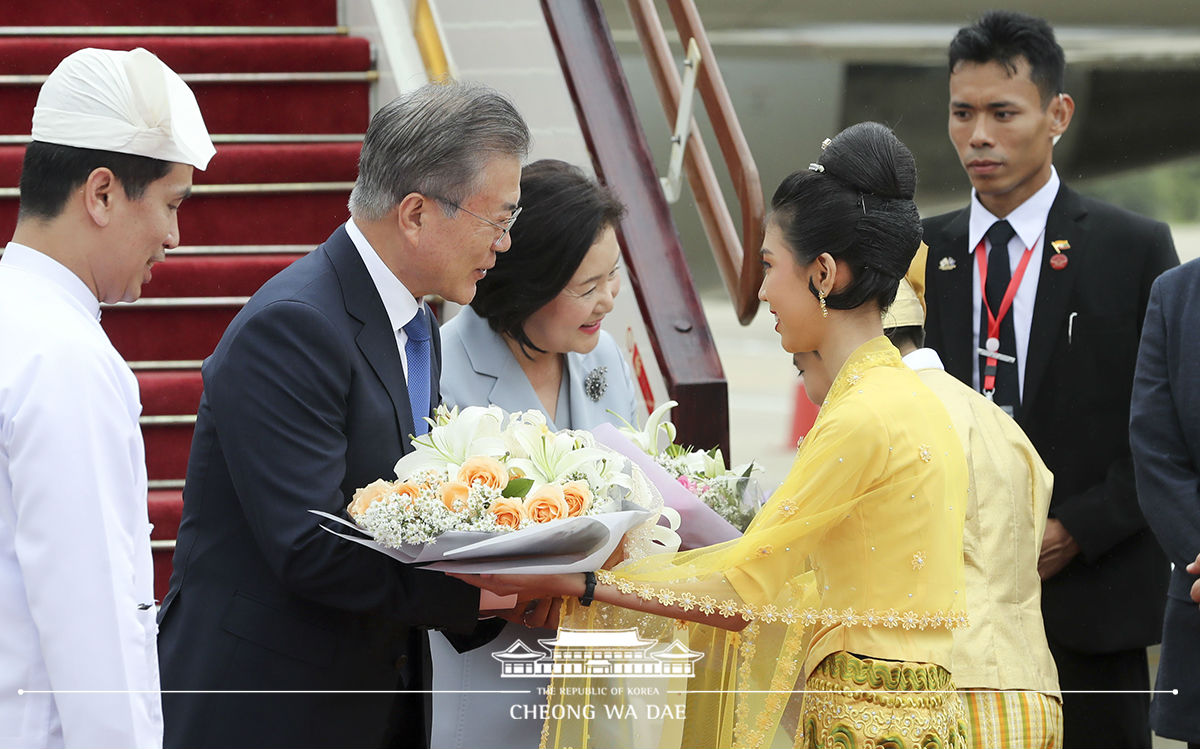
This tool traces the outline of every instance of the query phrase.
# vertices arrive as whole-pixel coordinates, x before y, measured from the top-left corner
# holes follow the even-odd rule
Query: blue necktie
[[[407,363],[407,387],[413,418],[415,436],[424,435],[428,430],[428,425],[423,418],[429,415],[431,402],[431,375],[430,330],[426,310],[421,305],[412,320],[403,327],[407,337],[405,348]]]

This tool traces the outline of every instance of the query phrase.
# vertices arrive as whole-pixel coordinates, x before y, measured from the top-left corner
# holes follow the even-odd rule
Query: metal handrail
[[[695,197],[702,224],[739,320],[744,326],[753,319],[759,304],[757,293],[762,281],[762,268],[757,255],[762,242],[765,204],[757,168],[741,128],[693,0],[666,0],[684,47],[692,40],[698,45],[703,62],[698,71],[697,87],[711,122],[741,208],[741,230],[740,237],[699,131],[693,119],[684,160],[685,172]],[[636,31],[646,55],[652,77],[668,120],[674,122],[679,109],[681,82],[662,24],[652,0],[627,0]]]

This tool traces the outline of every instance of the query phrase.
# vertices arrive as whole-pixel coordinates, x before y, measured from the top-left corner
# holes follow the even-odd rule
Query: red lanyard
[[[994,314],[988,302],[986,293],[987,261],[985,247],[985,239],[981,239],[975,251],[980,281],[981,301],[987,313],[988,323],[988,334],[986,350],[995,355],[999,348],[1000,324],[1011,307],[1031,258],[1033,250],[1041,240],[1040,234],[1038,240],[1024,251],[1021,259],[1009,282],[998,311]],[[990,394],[994,392],[997,360],[996,356],[987,356],[985,364],[983,391]],[[1007,247],[993,247],[991,251],[1009,252]]]

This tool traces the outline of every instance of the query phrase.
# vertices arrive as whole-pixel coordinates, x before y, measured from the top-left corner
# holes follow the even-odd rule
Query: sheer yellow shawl
[[[967,501],[967,468],[961,445],[942,404],[903,363],[886,337],[864,343],[843,365],[786,478],[740,539],[692,551],[634,559],[598,576],[621,591],[684,609],[739,615],[749,624],[739,633],[598,604],[585,608],[570,600],[564,608],[563,628],[583,630],[635,629],[642,639],[682,648],[704,656],[694,662],[695,675],[612,676],[601,658],[585,673],[556,677],[551,684],[542,747],[750,747],[791,746],[800,717],[800,697],[805,677],[826,655],[843,650],[870,657],[951,665],[952,628],[964,625],[962,585],[962,523]]]

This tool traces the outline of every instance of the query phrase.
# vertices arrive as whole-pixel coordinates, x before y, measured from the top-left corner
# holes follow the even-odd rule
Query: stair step
[[[46,26],[61,25],[67,19],[74,25],[108,26],[113,25],[146,25],[187,26],[210,25],[216,20],[228,25],[247,26],[336,26],[338,22],[338,0],[255,0],[249,3],[242,0],[190,0],[186,2],[163,2],[159,0],[109,0],[102,4],[81,0],[64,0],[58,2],[8,3],[4,15],[4,25],[21,26]]]
[[[219,82],[190,84],[210,132],[299,133],[364,133],[368,123],[370,80],[357,81],[293,82]],[[28,134],[39,83],[0,86],[0,134]]]
[[[73,36],[78,37],[101,36],[105,37],[116,36],[270,36],[293,35],[346,35],[349,30],[344,26],[164,26],[141,25],[121,26],[78,26],[61,25],[57,26],[0,26],[0,37],[30,37]]]
[[[194,427],[194,423],[167,425],[142,425],[142,433],[145,446],[147,473],[149,479],[181,479],[186,477],[187,463]]]
[[[143,415],[196,414],[203,388],[200,370],[176,370],[174,371],[140,371],[135,373],[139,386]]]
[[[251,296],[263,283],[303,255],[271,254],[267,255],[207,256],[174,256],[154,267],[152,282],[143,287],[143,298],[212,296],[216,297]]]
[[[282,244],[305,245],[311,248],[324,241],[335,228],[349,218],[347,204],[349,189],[343,192],[262,194],[251,197],[240,195],[197,195],[187,200],[179,213],[181,241],[196,245],[243,244]],[[16,224],[18,201],[11,198],[0,200],[0,235],[10,237]]]
[[[102,325],[117,351],[128,361],[147,360],[202,360],[212,353],[229,323],[242,307],[236,306],[189,308],[152,308],[121,305],[103,310]]]
[[[293,144],[236,144],[220,145],[205,171],[194,171],[194,185],[244,184],[353,182],[357,175],[357,160],[362,144],[350,143]],[[25,150],[25,145],[0,145],[0,187],[17,187]]]
[[[183,503],[181,490],[149,490],[147,499],[149,520],[153,527],[151,534],[152,555],[154,570],[154,593],[156,601],[161,602],[165,597],[168,590],[174,551],[174,542],[177,537],[181,519]]]
[[[225,255],[229,256],[267,254],[283,254],[302,255],[314,248],[310,245],[186,245],[177,247],[167,251],[167,257],[198,255]]]
[[[302,72],[366,71],[372,68],[370,45],[366,38],[343,36],[251,36],[223,37],[146,36],[104,37],[73,36],[69,37],[0,37],[0,75],[45,75],[50,73],[64,57],[84,47],[119,50],[127,50],[142,47],[154,53],[176,72],[184,76],[191,73]]]

